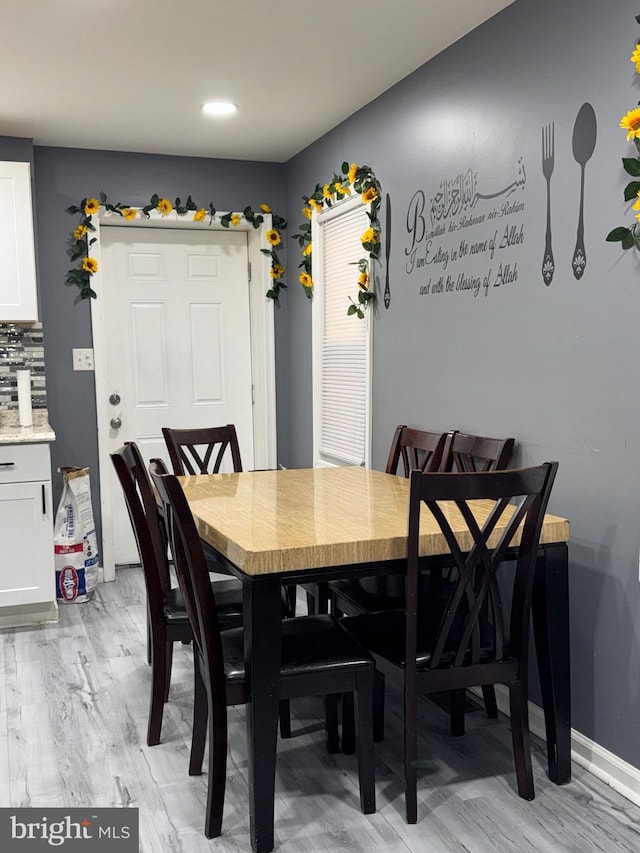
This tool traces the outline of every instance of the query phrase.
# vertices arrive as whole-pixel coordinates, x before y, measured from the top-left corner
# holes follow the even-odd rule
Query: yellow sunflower
[[[322,212],[322,204],[314,199],[309,199],[309,203],[315,210],[318,213]]]
[[[279,231],[275,229],[270,229],[266,234],[266,239],[271,245],[276,246],[281,243],[281,235]]]
[[[313,283],[311,275],[305,272],[298,275],[300,284],[305,287],[312,287]]]
[[[620,127],[628,130],[627,140],[633,139],[635,137],[640,137],[640,108],[636,108],[626,113],[622,118],[620,122]]]
[[[303,214],[307,219],[311,219],[312,215],[312,211],[311,207],[307,206],[306,206],[302,208],[302,212]]]
[[[267,204],[262,202],[259,206],[260,209],[263,213],[268,214],[272,212],[272,211],[271,207]]]
[[[137,211],[132,208],[123,208],[121,212],[124,219],[127,220],[131,220],[135,219],[137,215]]]
[[[77,240],[82,239],[86,235],[87,231],[87,227],[83,225],[78,225],[75,229],[73,233],[73,237]]]
[[[378,196],[378,192],[374,187],[370,187],[362,193],[361,198],[363,203],[367,204],[375,200]]]
[[[341,195],[343,196],[348,195],[350,195],[351,191],[350,187],[347,185],[340,184],[336,184],[336,192]]]
[[[303,256],[307,256],[311,254],[312,252],[312,244],[310,241],[305,247],[303,250]]]
[[[94,198],[88,198],[84,206],[84,213],[87,215],[93,215],[98,213],[100,205],[98,199]]]
[[[322,189],[323,197],[330,200],[331,199],[333,194],[331,191],[331,189],[329,184],[325,184]]]
[[[347,176],[350,184],[352,184],[355,182],[358,169],[358,166],[354,163],[352,163],[348,172]]]
[[[270,270],[270,275],[274,280],[280,277],[285,273],[285,269],[282,265],[278,264],[274,264]]]
[[[232,226],[236,227],[240,224],[241,220],[241,215],[238,213],[233,213],[231,216],[230,221]]]
[[[198,221],[196,222],[204,221],[204,220],[206,216],[206,210],[205,208],[201,208],[197,210],[196,210],[193,216],[193,221]]]
[[[358,281],[359,288],[362,290],[368,290],[368,286],[369,278],[368,273],[363,271],[359,276]]]
[[[173,209],[173,205],[168,199],[164,198],[160,198],[157,203],[156,207],[163,217],[171,213]]]
[[[361,242],[362,244],[375,242],[375,232],[373,228],[369,228],[361,235]]]
[[[634,50],[629,60],[634,63],[638,72],[640,72],[640,43]]]
[[[87,272],[91,274],[96,273],[98,269],[98,265],[97,260],[91,257],[85,257],[82,262],[82,269]]]

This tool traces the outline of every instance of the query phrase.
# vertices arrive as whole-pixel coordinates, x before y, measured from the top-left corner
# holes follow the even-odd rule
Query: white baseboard
[[[640,770],[572,728],[571,733],[571,757],[573,761],[607,784],[614,790],[640,807]],[[546,741],[543,709],[529,701],[529,717],[530,731],[539,738]],[[509,717],[509,708],[508,689],[502,685],[496,685],[496,697],[499,711]],[[475,689],[471,692],[481,696],[480,690]]]

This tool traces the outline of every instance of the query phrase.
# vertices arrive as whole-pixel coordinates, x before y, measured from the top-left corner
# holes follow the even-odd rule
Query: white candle
[[[18,404],[19,412],[19,422],[21,427],[32,427],[31,377],[29,369],[21,369],[16,371],[17,375]]]

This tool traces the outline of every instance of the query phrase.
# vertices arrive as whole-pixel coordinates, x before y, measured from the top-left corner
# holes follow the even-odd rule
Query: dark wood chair
[[[402,610],[363,614],[343,620],[343,624],[373,653],[378,669],[401,685],[404,693],[404,748],[406,815],[407,823],[417,822],[417,735],[416,704],[418,695],[503,683],[509,687],[512,737],[518,792],[525,799],[534,799],[528,723],[528,671],[530,608],[541,525],[559,463],[554,462],[531,468],[479,473],[411,473],[405,604]],[[450,589],[443,598],[419,596],[419,559],[420,509],[425,504],[450,547],[455,572]],[[504,624],[502,603],[496,572],[515,536],[521,537],[510,592],[508,624]],[[465,535],[470,547],[463,552],[440,502],[454,501],[466,528]],[[485,521],[475,519],[472,501],[488,499],[495,502]],[[506,525],[497,542],[490,541],[491,533],[504,521]]]
[[[208,738],[208,789],[204,835],[210,839],[221,834],[226,775],[227,745],[227,706],[242,704],[248,701],[244,665],[244,638],[242,629],[220,632],[215,595],[212,591],[201,541],[183,491],[175,475],[161,474],[161,470],[152,459],[150,472],[170,523],[170,539],[179,580],[184,596],[194,635],[194,662],[196,677],[192,747],[189,772],[193,775],[201,773],[206,742]],[[282,627],[280,697],[287,700],[298,696],[323,695],[327,706],[328,737],[330,748],[336,749],[336,734],[331,728],[338,725],[335,709],[338,693],[355,693],[358,710],[357,750],[361,807],[364,814],[375,812],[374,757],[372,722],[372,703],[374,672],[373,659],[333,616],[317,615],[283,620]]]
[[[193,474],[219,473],[225,454],[230,453],[234,473],[243,471],[236,430],[233,424],[223,426],[192,429],[176,429],[166,427],[162,429],[174,474],[178,475]]]
[[[449,446],[448,454],[446,454],[443,469],[447,471],[474,472],[507,469],[511,463],[515,445],[515,438],[491,438],[454,431]]]
[[[151,690],[147,736],[147,743],[150,747],[160,742],[164,703],[168,700],[174,642],[189,643],[193,635],[180,589],[172,586],[167,553],[166,535],[148,474],[136,443],[127,443],[110,456],[121,486],[135,538],[144,576],[147,601],[147,619],[151,672]],[[242,588],[238,580],[215,581],[220,626],[225,629],[242,625]]]

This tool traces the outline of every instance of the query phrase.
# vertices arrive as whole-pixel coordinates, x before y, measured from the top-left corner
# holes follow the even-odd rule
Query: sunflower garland
[[[640,211],[640,162],[640,157],[622,158],[623,169],[634,179],[625,186],[624,195],[625,202],[635,200],[631,210]],[[640,251],[640,227],[636,221],[630,228],[621,226],[613,229],[605,239],[610,242],[620,242],[624,250],[634,247]],[[639,106],[627,112],[620,121],[620,127],[627,131],[627,141],[633,140],[636,150],[640,155],[640,103]],[[637,72],[640,73],[640,42],[639,40],[629,60],[634,63]],[[635,17],[636,22],[640,25],[640,15]],[[640,212],[636,214],[636,219],[640,222]]]
[[[313,212],[320,213],[325,206],[329,208],[335,203],[350,195],[352,191],[359,193],[363,203],[371,206],[367,214],[370,224],[361,237],[361,245],[369,257],[358,260],[358,290],[357,301],[349,297],[350,304],[346,313],[362,319],[370,302],[375,299],[375,294],[370,288],[370,270],[371,262],[379,259],[381,226],[378,217],[381,201],[381,186],[372,169],[366,165],[359,166],[345,161],[341,167],[342,176],[335,174],[329,182],[322,185],[317,184],[313,193],[308,196],[303,196],[304,206],[301,210],[307,221],[299,225],[299,231],[291,238],[297,240],[302,250],[302,261],[299,265],[300,273],[298,277],[307,297],[311,298],[313,293],[311,223]]]
[[[184,203],[177,197],[173,203],[167,198],[153,194],[148,203],[140,209],[128,204],[109,202],[106,194],[100,191],[99,198],[89,197],[82,200],[79,205],[72,205],[66,209],[67,214],[80,215],[80,219],[69,238],[68,254],[75,266],[67,272],[66,284],[79,287],[81,299],[98,298],[91,285],[91,278],[98,270],[98,261],[91,256],[91,248],[97,239],[93,234],[96,230],[92,221],[102,206],[107,211],[117,214],[127,221],[144,217],[149,218],[152,211],[158,211],[163,217],[175,212],[179,216],[191,215],[192,221],[201,222],[209,218],[211,225],[216,217],[223,228],[236,227],[245,219],[257,230],[263,222],[265,214],[272,214],[272,227],[266,234],[266,239],[270,247],[259,250],[271,258],[270,273],[272,281],[266,297],[277,301],[281,289],[287,285],[281,280],[285,270],[275,249],[282,241],[281,231],[287,227],[286,220],[273,212],[268,204],[259,204],[259,213],[248,206],[241,212],[231,212],[220,216],[211,202],[205,207],[198,206],[189,195]]]

